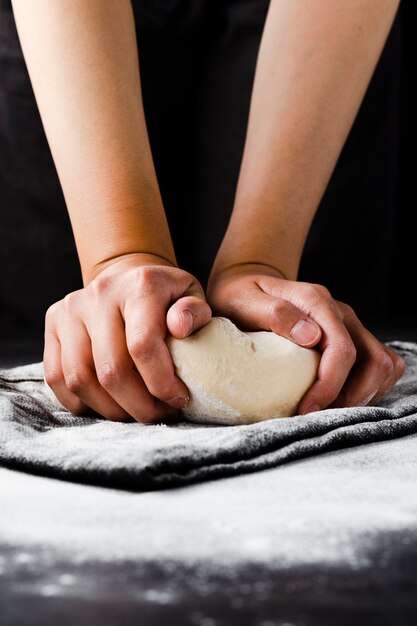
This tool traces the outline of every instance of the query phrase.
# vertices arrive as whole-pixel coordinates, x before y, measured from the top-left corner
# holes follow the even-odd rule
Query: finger
[[[84,324],[81,319],[75,319],[67,317],[60,327],[62,368],[64,376],[66,388],[86,405],[101,415],[112,421],[129,421],[131,417],[109,394],[100,384],[97,378],[92,354],[90,337]]]
[[[168,310],[166,318],[167,327],[169,331],[174,337],[183,338],[198,330],[209,322],[212,316],[210,307],[203,297],[188,295],[178,299]]]
[[[332,405],[332,407],[345,407],[374,405],[385,395],[390,391],[402,375],[403,370],[401,365],[397,365],[388,353],[383,350],[384,356],[379,353],[372,355],[363,362],[358,362],[352,369],[352,371],[338,397]]]
[[[153,422],[164,419],[177,416],[177,412],[159,400],[150,393],[135,366],[127,348],[125,330],[121,313],[116,307],[105,312],[91,324],[86,325],[91,338],[92,352],[98,380],[100,384],[113,399],[130,415],[139,422]]]
[[[348,330],[357,348],[357,360],[340,394],[333,404],[335,406],[366,406],[379,393],[386,393],[395,383],[398,378],[399,372],[395,360],[395,356],[364,327],[352,311],[345,322]]]
[[[310,317],[286,299],[270,295],[254,282],[252,293],[245,292],[245,304],[238,300],[232,303],[231,318],[235,318],[240,326],[253,330],[270,330],[304,347],[312,347],[318,343],[322,334],[320,326]]]
[[[377,393],[372,399],[372,404],[378,403],[380,399],[390,391],[401,378],[404,374],[406,369],[406,365],[404,359],[393,350],[387,346],[385,346],[393,361],[394,366],[394,370],[392,375],[388,381],[384,384],[381,387]]]
[[[319,345],[322,352],[317,378],[300,402],[298,409],[299,415],[323,409],[332,403],[338,396],[356,360],[356,348],[345,326],[336,311],[335,307],[326,301],[323,301],[312,305],[311,315],[320,325],[323,331],[323,338]]]
[[[166,318],[168,306],[172,296],[170,291],[149,288],[146,292],[142,292],[138,297],[133,297],[127,300],[124,308],[125,334],[128,351],[151,395],[175,408],[184,408],[189,400],[188,389],[181,379],[176,375],[172,358],[165,340],[167,332]]]
[[[321,334],[310,343],[301,345],[308,347],[317,346],[323,353],[320,362],[317,379],[299,404],[299,413],[303,413],[319,410],[329,405],[339,394],[356,359],[356,351],[353,342],[342,321],[335,303],[326,289],[320,286],[305,284],[303,289],[292,287],[287,291],[291,299],[297,298],[299,304],[295,309],[300,312],[301,316],[315,323]],[[256,320],[262,319],[258,306],[254,305],[257,300],[248,298],[244,302],[237,300],[233,303],[234,311],[238,319],[242,318],[241,308],[244,312],[242,316],[256,326]],[[280,303],[273,306],[273,313],[269,315],[269,319],[274,319],[282,317],[274,308],[282,306],[282,300],[294,306],[285,299],[280,299],[276,280],[270,281],[262,277],[265,289],[270,289],[272,298]],[[291,308],[286,305],[290,320],[288,328],[294,320],[291,312]],[[276,325],[270,323],[268,327],[272,330],[279,330]],[[287,285],[280,281],[278,285],[280,290]],[[262,321],[264,325],[268,316],[268,312]],[[268,301],[264,301],[268,310]]]
[[[65,384],[65,380],[61,362],[61,346],[58,338],[55,332],[47,331],[45,334],[45,344],[43,356],[44,370],[45,381],[52,390],[59,401],[67,410],[76,415],[80,415],[89,411],[89,407],[76,395],[70,392]]]

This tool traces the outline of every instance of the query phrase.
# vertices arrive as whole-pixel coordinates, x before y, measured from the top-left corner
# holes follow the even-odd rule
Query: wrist
[[[232,275],[246,274],[260,274],[272,276],[287,280],[289,279],[280,268],[261,261],[238,261],[234,262],[219,264],[215,263],[210,274],[207,285],[207,291],[209,291],[212,285],[219,280],[223,278],[227,278]]]
[[[242,267],[247,271],[251,268],[255,271],[271,272],[289,280],[296,280],[302,253],[302,246],[292,235],[292,231],[278,228],[269,220],[265,219],[263,223],[255,227],[252,216],[244,215],[240,213],[234,213],[217,254],[211,272],[213,277],[230,269]]]
[[[121,269],[127,269],[131,267],[137,267],[143,265],[162,265],[172,267],[178,267],[175,258],[171,259],[159,254],[144,252],[132,252],[121,254],[97,263],[88,273],[84,281],[85,286],[93,280],[99,275],[109,275],[117,272]]]

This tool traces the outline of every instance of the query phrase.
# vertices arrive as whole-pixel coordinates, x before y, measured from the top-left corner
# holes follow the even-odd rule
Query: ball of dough
[[[190,402],[182,411],[185,418],[197,422],[233,425],[251,423],[267,419],[293,416],[301,399],[316,378],[320,357],[316,350],[303,348],[292,342],[269,331],[241,332],[229,319],[222,317],[213,317],[209,324],[187,338],[179,339],[169,336],[167,341],[175,366],[176,373],[186,384],[190,393]]]

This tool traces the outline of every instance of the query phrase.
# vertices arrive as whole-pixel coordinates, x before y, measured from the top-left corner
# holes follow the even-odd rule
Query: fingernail
[[[316,412],[322,410],[322,408],[320,405],[316,404],[312,404],[304,410],[304,411],[300,414],[305,415],[309,413]]]
[[[181,321],[182,327],[183,337],[186,337],[191,331],[193,327],[194,319],[193,314],[188,310],[184,310],[181,314]]]
[[[290,336],[299,344],[304,345],[309,344],[314,341],[318,337],[319,329],[316,323],[306,319],[302,319],[295,324],[290,333]]]
[[[189,402],[189,396],[176,395],[171,399],[167,401],[167,405],[168,404],[173,407],[180,409],[185,407]]]

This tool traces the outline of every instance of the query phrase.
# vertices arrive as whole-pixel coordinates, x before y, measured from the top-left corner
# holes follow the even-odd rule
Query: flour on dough
[[[190,393],[190,402],[182,412],[184,417],[192,421],[225,424],[245,424],[280,417],[293,416],[302,397],[316,379],[320,356],[316,350],[304,348],[270,331],[242,332],[228,319],[223,317],[213,317],[209,324],[187,338],[179,339],[169,336],[167,342],[174,362],[177,375],[184,381]]]

